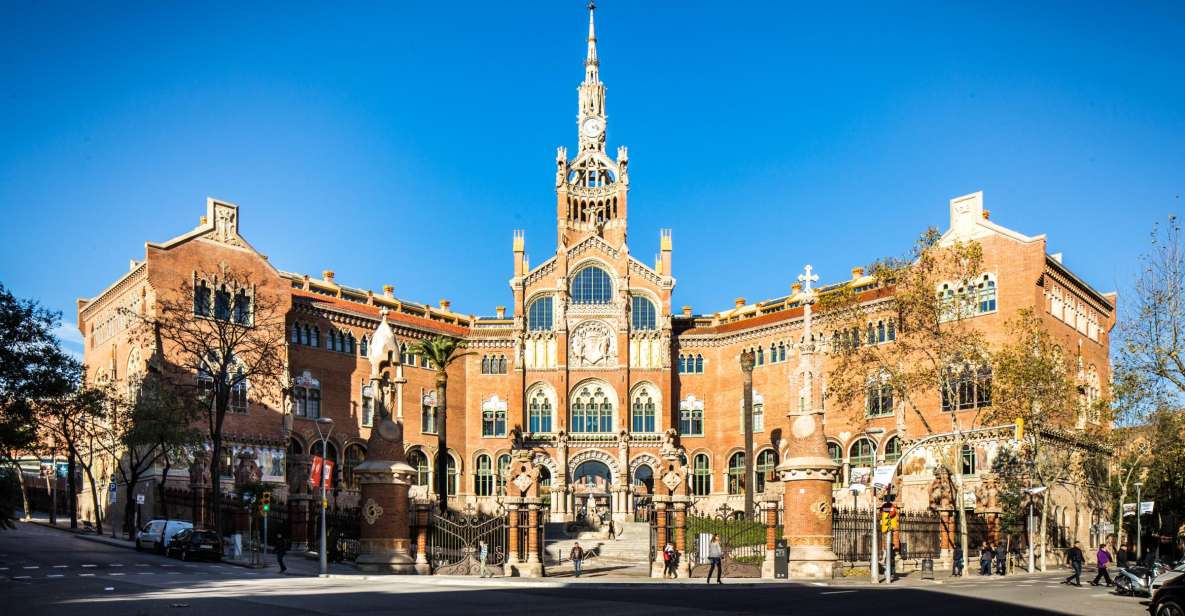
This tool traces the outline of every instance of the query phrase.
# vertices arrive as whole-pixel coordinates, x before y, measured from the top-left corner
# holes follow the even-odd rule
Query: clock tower
[[[578,89],[578,152],[569,160],[567,148],[557,148],[556,172],[558,236],[557,249],[561,250],[591,235],[597,235],[616,248],[624,246],[626,239],[626,197],[628,190],[628,155],[625,147],[618,147],[616,161],[606,154],[606,140],[605,85],[600,81],[594,19],[596,5],[590,2],[585,75]]]

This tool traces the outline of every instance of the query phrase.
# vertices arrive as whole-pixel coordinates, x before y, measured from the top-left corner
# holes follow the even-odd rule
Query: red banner
[[[334,462],[331,460],[325,460],[320,456],[313,456],[313,460],[311,466],[309,479],[311,487],[316,488],[320,488],[321,484],[320,480],[322,476],[322,465],[324,462],[325,471],[326,487],[327,491],[333,489],[332,483],[333,479]]]

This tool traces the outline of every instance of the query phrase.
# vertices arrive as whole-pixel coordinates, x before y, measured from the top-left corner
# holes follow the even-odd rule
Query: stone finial
[[[439,302],[440,309],[444,311],[448,311],[450,307],[451,303],[448,299],[441,299]]]
[[[393,297],[393,293],[394,289],[393,285],[385,285],[382,287],[384,296],[389,298]]]
[[[745,305],[746,301],[744,297],[739,297],[734,300],[735,304],[735,308],[739,308]]]
[[[498,319],[504,319],[506,314],[506,306],[496,306],[496,314]]]
[[[330,283],[334,282],[335,273],[331,270],[324,270],[322,273],[324,281]]]
[[[859,266],[851,268],[852,280],[858,279],[864,276],[865,272],[865,268]]]
[[[794,283],[792,283],[791,288],[792,294],[796,294],[802,291],[802,284],[797,282]]]
[[[682,306],[682,313],[684,317],[691,318],[693,315],[693,310],[692,306]]]

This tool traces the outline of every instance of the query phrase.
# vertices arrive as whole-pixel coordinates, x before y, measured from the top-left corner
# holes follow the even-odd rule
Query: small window
[[[976,452],[974,447],[964,444],[962,450],[961,471],[963,475],[967,476],[976,474]]]
[[[700,453],[693,456],[692,471],[691,490],[693,495],[698,496],[708,496],[711,492],[711,475],[710,464],[707,454]]]
[[[680,402],[680,424],[679,431],[682,436],[703,436],[704,420],[704,409],[703,402],[695,399],[694,397],[690,397]]]
[[[482,454],[477,457],[475,467],[475,492],[476,496],[483,497],[493,496],[495,486],[494,475],[490,455]]]
[[[745,457],[743,453],[739,452],[733,454],[729,459],[727,471],[727,489],[729,494],[740,494],[744,492],[745,486]]]

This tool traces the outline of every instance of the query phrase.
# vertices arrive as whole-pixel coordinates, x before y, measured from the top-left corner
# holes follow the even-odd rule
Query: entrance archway
[[[598,528],[610,519],[612,508],[610,489],[612,482],[612,475],[608,465],[598,460],[586,460],[577,466],[572,477],[572,488],[574,497],[576,517],[593,528]]]

